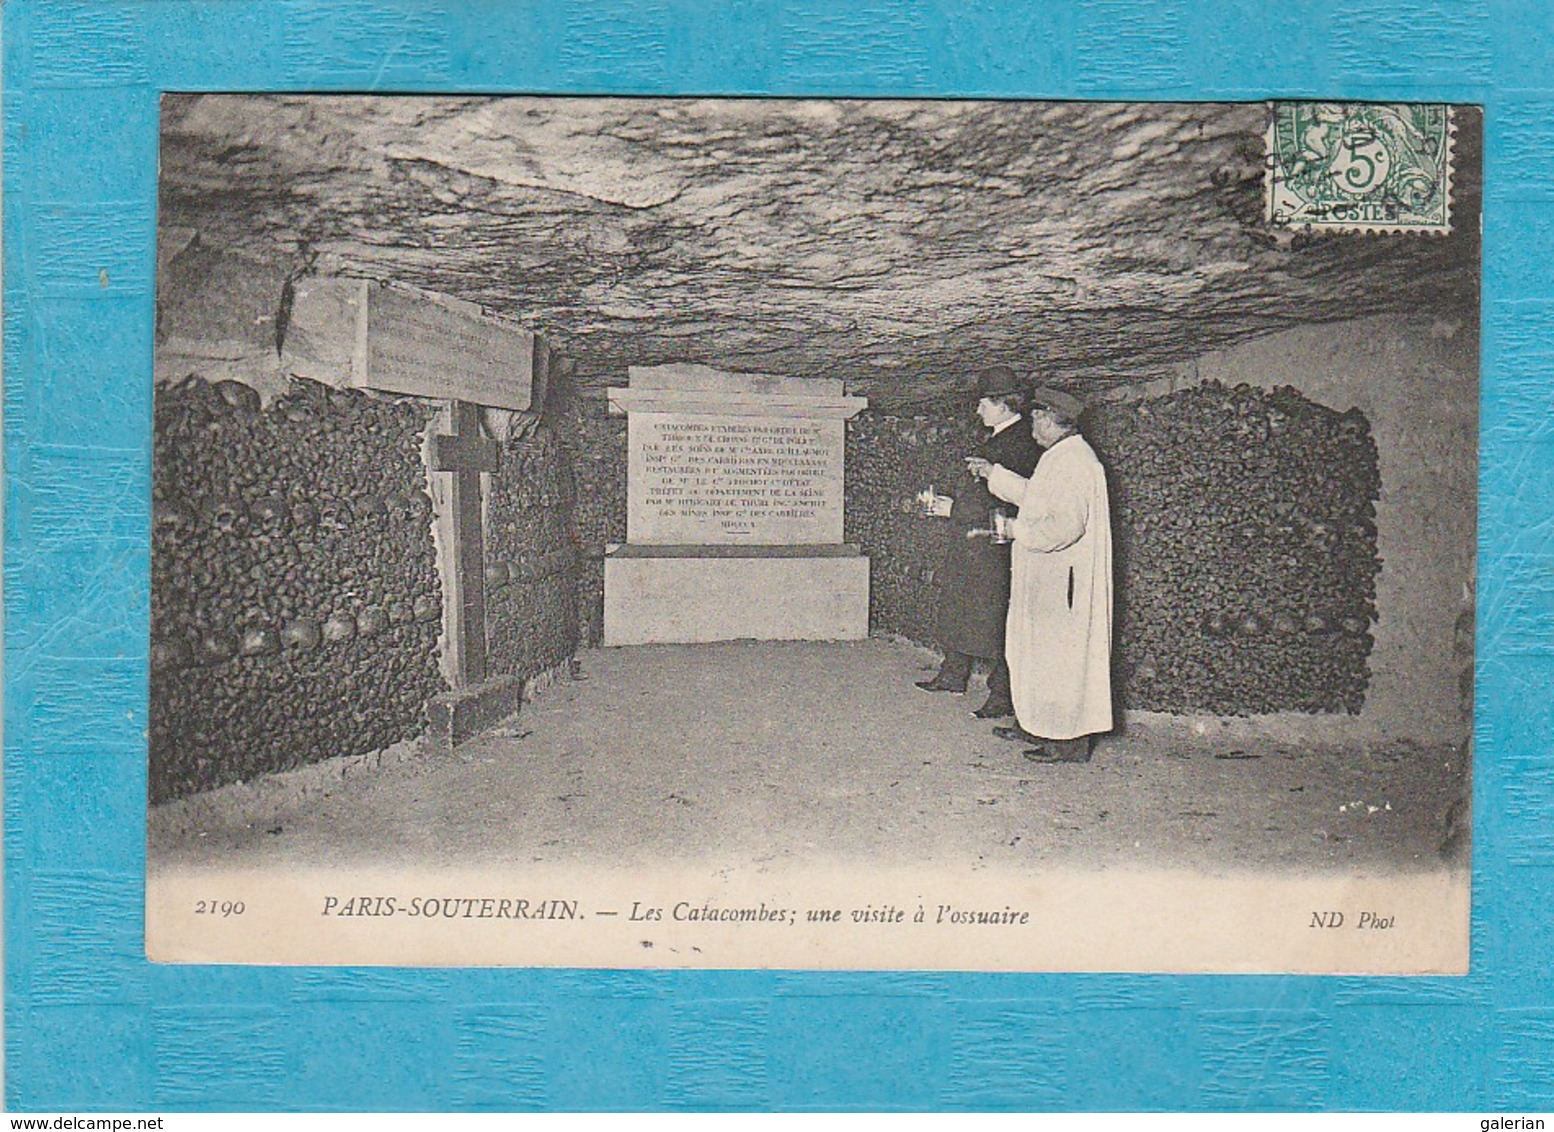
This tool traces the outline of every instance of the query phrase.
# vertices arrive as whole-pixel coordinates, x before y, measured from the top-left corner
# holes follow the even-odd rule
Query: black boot
[[[974,718],[983,720],[1005,718],[1014,714],[1014,706],[1011,699],[1004,697],[1000,698],[995,694],[989,696],[986,702],[971,714]]]
[[[975,718],[984,719],[993,719],[1006,717],[1014,714],[1009,671],[1005,659],[1001,656],[993,661],[987,680],[989,695],[982,707],[972,713]]]
[[[1082,736],[1077,738],[1065,740],[1039,739],[1036,746],[1024,752],[1025,758],[1032,762],[1043,763],[1087,763],[1090,759],[1094,736]]]
[[[930,680],[916,682],[916,686],[926,691],[962,694],[966,689],[972,666],[972,658],[968,655],[955,652],[946,652],[937,674]]]

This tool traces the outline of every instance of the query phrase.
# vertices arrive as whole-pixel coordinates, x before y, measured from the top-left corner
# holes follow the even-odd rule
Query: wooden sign
[[[543,403],[549,353],[541,337],[484,313],[478,305],[402,286],[331,277],[310,277],[295,282],[282,348],[282,364],[286,372],[340,386],[350,386],[523,411]]]

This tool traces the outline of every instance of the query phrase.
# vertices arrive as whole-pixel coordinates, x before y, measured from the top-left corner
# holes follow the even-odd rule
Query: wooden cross
[[[448,403],[452,434],[435,434],[431,453],[433,471],[453,473],[451,496],[452,543],[451,550],[449,638],[450,660],[455,687],[464,688],[482,683],[487,673],[481,473],[498,474],[502,447],[482,434],[480,405],[454,399]]]
[[[549,348],[540,336],[506,320],[490,316],[475,304],[397,284],[334,276],[305,276],[292,284],[286,332],[280,347],[282,371],[341,387],[369,389],[441,402],[451,432],[427,439],[427,463],[434,473],[452,473],[452,484],[435,483],[439,569],[444,584],[446,651],[443,667],[455,691],[466,692],[491,683],[487,652],[481,474],[498,472],[502,446],[480,433],[485,408],[523,412],[544,404],[551,363]]]

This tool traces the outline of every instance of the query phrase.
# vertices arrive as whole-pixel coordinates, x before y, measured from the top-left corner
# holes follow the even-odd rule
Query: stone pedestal
[[[868,560],[853,545],[834,547],[696,548],[618,547],[605,558],[604,642],[612,646],[658,642],[701,643],[740,639],[775,640],[854,640],[868,637]],[[705,550],[728,551],[709,555]]]
[[[611,549],[605,560],[605,645],[742,639],[844,640],[868,635],[868,560],[843,541],[843,467],[846,420],[867,404],[863,398],[845,396],[840,382],[729,373],[698,366],[633,367],[630,387],[610,391],[611,410],[628,414],[628,543]]]

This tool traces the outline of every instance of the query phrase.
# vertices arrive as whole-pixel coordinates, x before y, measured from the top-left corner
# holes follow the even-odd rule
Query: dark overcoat
[[[954,502],[948,524],[946,554],[936,576],[939,589],[938,635],[943,649],[993,661],[1004,656],[1005,626],[1010,594],[1010,548],[987,537],[966,538],[967,530],[991,528],[990,513],[996,505],[1013,516],[1018,510],[992,497],[984,480],[962,470],[955,485],[945,493],[953,495]],[[979,456],[1028,479],[1043,452],[1031,435],[1028,418],[1022,417],[966,455]]]

